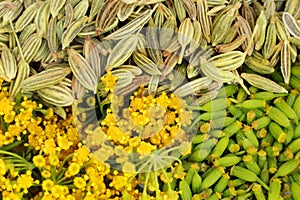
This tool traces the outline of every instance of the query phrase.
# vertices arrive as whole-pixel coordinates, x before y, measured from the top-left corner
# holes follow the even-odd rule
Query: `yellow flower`
[[[10,123],[14,121],[16,113],[13,111],[9,113],[6,113],[4,116],[4,120],[6,123]]]
[[[0,159],[0,175],[5,175],[7,171],[7,167],[3,159]]]
[[[34,180],[31,176],[31,172],[29,171],[27,171],[26,174],[24,174],[20,175],[17,179],[17,185],[21,188],[25,189],[24,193],[25,192],[26,194],[26,190],[31,187],[34,181]]]
[[[59,160],[57,156],[58,155],[50,155],[48,158],[48,160],[51,166],[52,165],[53,166],[57,166],[59,164]]]
[[[113,93],[114,89],[114,88],[117,82],[117,78],[115,76],[114,77],[110,71],[105,75],[106,76],[101,77],[101,80],[104,82],[105,86],[105,91],[107,92],[112,91]]]
[[[74,180],[74,184],[77,188],[82,189],[84,189],[86,185],[86,182],[84,178],[80,177],[75,177]]]
[[[147,154],[151,153],[152,149],[153,150],[157,148],[149,143],[142,141],[138,147],[137,148],[137,153],[142,154]]]
[[[53,186],[54,186],[54,182],[52,180],[48,179],[47,179],[43,181],[42,184],[42,189],[46,191],[50,191]]]
[[[58,145],[61,149],[68,150],[73,143],[68,140],[66,136],[59,136],[57,137],[58,143]]]
[[[67,186],[58,185],[54,185],[51,189],[51,192],[53,195],[54,196],[57,198],[62,197],[67,194],[68,194],[68,190]]]
[[[80,165],[78,163],[74,162],[70,164],[67,171],[65,175],[67,176],[65,177],[70,177],[75,175],[79,173],[80,169]]]
[[[14,106],[13,102],[12,102],[6,97],[4,97],[4,98],[0,100],[0,115],[10,114],[13,110],[13,104]]]
[[[46,162],[45,158],[41,155],[36,155],[38,156],[34,156],[33,159],[33,163],[39,168],[41,168],[45,166]]]
[[[41,173],[42,177],[45,178],[50,178],[51,177],[51,173],[47,170],[43,170]]]
[[[109,130],[108,128],[107,134],[108,138],[113,140],[113,142],[123,144],[127,144],[130,137],[129,135],[123,132],[120,128],[113,126],[114,127],[109,127]]]

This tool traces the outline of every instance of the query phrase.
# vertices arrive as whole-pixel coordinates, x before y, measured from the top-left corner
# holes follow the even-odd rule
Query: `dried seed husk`
[[[270,17],[274,17],[276,10],[276,6],[274,0],[267,0],[263,3],[265,4],[263,5],[265,9],[266,13],[267,20],[268,19],[270,19]]]
[[[280,41],[279,44],[278,43],[275,47],[275,50],[270,60],[270,65],[271,67],[275,67],[278,62],[280,58],[279,53],[281,52],[284,41]]]
[[[95,24],[97,35],[101,35],[103,31],[107,28],[113,23],[115,18],[116,18],[119,7],[121,2],[118,0],[109,0],[105,2],[104,3],[98,12],[96,20],[96,24]]]
[[[17,7],[14,2],[7,0],[0,2],[0,10],[5,10],[9,9],[12,10],[16,10],[17,8]]]
[[[276,32],[279,39],[280,40],[287,40],[288,36],[289,38],[289,33],[285,27],[284,23],[277,17],[279,16],[276,16],[275,19]]]
[[[64,48],[69,47],[70,44],[75,38],[78,34],[84,27],[88,19],[88,17],[84,16],[86,17],[82,17],[82,18],[75,21],[70,24],[67,29],[63,32],[61,40],[62,45],[62,49],[66,49]]]
[[[93,38],[89,37],[90,36],[86,37],[83,48],[83,53],[85,58],[88,62],[92,68],[98,80],[100,78],[102,74],[100,57],[100,53],[96,43],[92,39]],[[102,67],[104,67],[103,65]]]
[[[252,30],[253,30],[256,23],[256,18],[255,13],[253,7],[249,6],[250,2],[243,1],[242,6],[242,15],[248,23],[250,26]]]
[[[266,37],[262,52],[265,59],[269,59],[272,55],[274,53],[276,42],[276,30],[275,21],[274,17],[271,17],[270,22],[267,29]]]
[[[171,54],[165,59],[164,64],[164,69],[161,71],[164,73],[161,73],[165,76],[169,74],[174,68],[178,62],[178,55],[176,53],[172,53],[174,54]]]
[[[163,61],[161,49],[159,42],[159,38],[158,33],[159,35],[159,29],[155,27],[152,20],[150,20],[150,24],[149,22],[150,27],[147,27],[146,34],[147,48],[147,52],[150,58],[160,67],[163,62]]]
[[[276,93],[288,93],[288,91],[284,88],[275,82],[271,80],[256,74],[242,73],[241,76],[244,79],[250,84],[253,86],[258,88],[264,90]]]
[[[14,99],[17,95],[20,90],[20,87],[23,80],[29,76],[30,71],[30,67],[28,63],[25,60],[21,59],[18,63],[17,70],[18,68],[17,73],[16,78],[15,78],[10,86],[10,91],[9,89],[10,97],[10,98]]]
[[[191,18],[185,18],[180,25],[178,32],[178,40],[181,46],[181,50],[179,56],[178,64],[181,64],[184,54],[185,50],[187,46],[191,41],[193,37],[194,31],[194,27],[190,19]]]
[[[9,81],[9,82],[16,77],[17,71],[17,64],[16,60],[14,56],[10,50],[7,46],[2,46],[1,58],[4,71],[4,74],[6,78],[7,76],[7,81]]]
[[[228,31],[228,32],[225,37],[223,43],[226,44],[231,42],[238,36],[238,32],[239,26],[238,22],[235,22],[230,28]]]
[[[212,39],[212,45],[215,46],[220,43],[224,41],[225,37],[233,22],[235,18],[236,13],[236,9],[232,6],[229,5],[230,9],[226,12],[224,13],[222,12],[220,16],[216,16],[217,20],[215,19],[213,23],[213,27],[211,39]]]
[[[67,75],[71,73],[71,72],[70,68],[60,67],[53,67],[49,69],[36,74],[29,77],[25,79],[24,80],[21,85],[21,89],[22,87],[24,91],[33,91],[37,90],[53,85],[57,84],[64,80]]]
[[[162,50],[165,50],[170,43],[172,39],[174,34],[174,30],[176,27],[176,19],[174,18],[169,18],[171,19],[167,19],[165,23],[162,26],[159,31],[159,43]]]
[[[250,69],[260,74],[270,74],[274,72],[275,70],[268,64],[270,63],[264,63],[265,60],[264,59],[260,59],[252,56],[246,58],[245,63]]]
[[[187,16],[186,15],[186,11],[183,4],[181,0],[174,0],[174,8],[176,12],[177,17],[181,23]]]
[[[2,17],[2,25],[6,25],[10,22],[8,21],[14,21],[18,16],[19,18],[19,16],[23,9],[23,5],[21,1],[15,1],[13,2],[16,7],[16,9],[8,9]]]
[[[50,0],[50,12],[53,18],[56,18],[58,15],[60,11],[64,6],[66,2],[66,0]]]
[[[284,12],[282,18],[285,26],[288,30],[290,33],[290,34],[299,39],[300,39],[300,28],[297,22],[293,16],[287,12]]]
[[[224,82],[229,82],[233,80],[234,78],[234,77],[233,73],[229,71],[225,71],[216,67],[213,63],[208,61],[203,57],[201,55],[200,60],[200,66],[201,70],[205,76],[206,76],[211,79],[215,81]]]
[[[136,33],[140,31],[143,27],[149,20],[152,14],[155,10],[157,6],[157,5],[151,10],[147,10],[141,14],[136,18],[128,23],[122,27],[113,32],[104,38],[106,40],[110,39],[113,40],[118,40],[128,36],[130,34]]]
[[[129,4],[121,3],[121,4],[117,13],[117,15],[118,19],[122,22],[126,20],[132,13],[136,7],[136,4]]]
[[[164,49],[163,54],[164,57],[168,56],[168,55],[177,51],[180,49],[180,44],[178,40],[178,37],[174,36],[168,46]]]
[[[85,87],[83,86],[82,85],[74,75],[72,78],[72,82],[71,86],[72,90],[72,94],[75,100],[77,100],[82,99],[82,98],[86,92],[87,91]]]
[[[259,16],[256,22],[256,23],[258,26],[257,33],[254,37],[255,50],[260,50],[263,46],[266,36],[266,32],[268,21],[267,23],[267,18],[264,11],[262,11]]]
[[[207,15],[211,16],[215,16],[222,10],[227,6],[225,5],[217,5],[219,6],[215,6],[211,8],[211,9],[207,11]]]
[[[176,65],[174,69],[171,73],[172,73],[173,78],[170,83],[170,90],[173,90],[182,84],[186,79],[186,67],[182,64],[180,65]]]
[[[47,38],[48,46],[51,52],[52,52],[52,56],[55,61],[57,58],[57,51],[59,46],[58,42],[57,33],[57,19],[55,18],[51,18],[48,25],[47,34]]]
[[[149,74],[154,75],[161,75],[161,73],[156,64],[146,56],[143,54],[138,52],[134,52],[133,55],[133,59],[136,64],[144,71]]]
[[[114,73],[122,73],[129,72],[135,76],[138,76],[142,74],[143,73],[141,69],[139,67],[131,65],[122,65],[120,66],[111,72]]]
[[[66,3],[65,6],[65,15],[63,27],[66,28],[70,25],[74,18],[74,10],[71,4],[70,3]]]
[[[208,8],[207,1],[205,0],[198,0],[197,3],[198,14],[200,25],[201,23],[202,32],[207,42],[210,43],[211,41],[211,26],[208,13]]]
[[[180,97],[184,97],[194,93],[198,91],[203,89],[207,89],[208,87],[212,82],[212,80],[206,77],[202,77],[189,82],[177,88],[174,92],[174,94],[178,95]]]
[[[103,6],[104,0],[92,0],[92,1],[89,13],[89,18],[88,22],[92,22],[92,21],[97,14],[101,7]]]
[[[184,7],[192,21],[195,21],[197,16],[197,10],[195,5],[193,1],[191,0],[181,0],[182,3]]]
[[[28,37],[28,38],[24,43],[22,46],[22,50],[24,57],[25,61],[29,63],[31,62],[39,50],[40,47],[42,43],[42,32],[37,33],[33,34],[32,35]],[[20,59],[19,57],[18,60]]]
[[[68,59],[70,67],[74,75],[78,80],[85,88],[94,92],[96,91],[96,88],[98,84],[98,80],[94,72],[89,64],[86,59],[73,49],[68,49],[68,55],[69,55]]]
[[[133,79],[136,77],[129,71],[125,71],[113,70],[112,72],[112,76],[113,75],[117,78],[117,82],[114,88],[114,90],[118,91],[119,90],[131,84]]]
[[[251,44],[250,42],[252,39],[252,32],[251,28],[249,24],[243,17],[239,16],[237,16],[237,21],[239,25],[239,31],[238,31],[240,35],[245,35],[246,37],[246,39],[242,46],[243,50],[245,51],[247,50],[248,52],[246,53],[250,56],[252,53],[254,49],[254,44],[252,41]],[[250,46],[249,48],[248,46],[250,43]]]
[[[158,86],[160,78],[158,75],[154,75],[156,76],[151,76],[151,77],[148,84],[148,90],[150,95],[155,96]]]
[[[221,54],[212,57],[207,61],[212,62],[212,64],[222,70],[229,71],[231,71],[238,68],[244,63],[245,59],[245,55],[243,52],[239,51],[233,51]]]
[[[37,8],[38,8],[38,3],[33,3],[27,8],[25,10],[22,14],[22,15],[18,17],[17,21],[15,23],[15,31],[18,32],[22,31],[27,25],[31,23],[35,16]]]
[[[284,81],[286,84],[290,84],[289,83],[291,72],[291,52],[289,46],[289,41],[287,40],[285,40],[282,47],[281,54],[281,63],[280,70],[281,68],[281,73],[284,79]]]
[[[48,1],[41,3],[41,5],[37,11],[34,21],[36,23],[37,27],[37,31],[39,32],[43,32],[43,34],[46,34],[47,32],[47,28],[49,20],[50,14],[50,8],[49,1]]]
[[[161,28],[163,23],[164,23],[165,19],[164,12],[164,6],[163,8],[162,4],[159,4],[155,13],[154,12],[153,22],[154,26],[158,28],[159,29]]]
[[[200,21],[194,21],[193,24],[194,28],[194,32],[192,40],[190,43],[189,47],[186,51],[185,55],[189,55],[193,53],[200,45],[201,43],[202,38],[203,40],[201,26],[199,22]]]
[[[41,97],[43,101],[52,105],[59,106],[71,106],[74,100],[72,93],[72,90],[66,86],[59,84],[58,84],[56,85],[49,86],[39,90],[37,90],[37,94]]]
[[[285,5],[284,11],[289,13],[290,14],[296,17],[298,12],[299,12],[300,2],[297,0],[286,0],[288,1],[284,1],[286,2]]]
[[[246,36],[244,35],[239,35],[238,37],[231,42],[229,43],[224,44],[220,44],[215,47],[216,51],[220,53],[224,53],[232,51],[236,49],[244,43],[245,40],[246,42]]]
[[[138,39],[138,35],[136,34],[134,35],[129,35],[118,42],[116,46],[112,49],[112,51],[108,57],[107,62],[106,68],[104,68],[108,71],[123,64],[131,55],[135,49],[137,45]]]
[[[86,15],[87,11],[89,7],[89,1],[87,0],[81,0],[76,6],[74,9],[74,20],[76,20]]]
[[[39,49],[35,55],[32,60],[34,62],[39,62],[44,59],[44,58],[48,56],[49,52],[50,54],[51,52],[49,48],[46,40],[42,40],[42,43]]]

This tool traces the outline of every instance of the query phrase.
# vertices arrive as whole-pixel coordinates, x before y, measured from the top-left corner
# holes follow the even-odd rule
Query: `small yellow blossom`
[[[47,179],[43,181],[42,184],[42,189],[46,191],[50,191],[53,186],[54,186],[54,182],[52,180],[48,179]]]
[[[137,148],[137,153],[144,155],[147,154],[151,153],[154,149],[155,149],[157,148],[149,143],[142,141],[138,147]]]
[[[65,175],[67,176],[65,177],[70,177],[75,175],[79,173],[80,169],[80,165],[77,163],[74,162],[70,164],[67,171]]]
[[[86,182],[84,178],[80,177],[75,177],[74,180],[74,184],[77,188],[82,189],[84,189],[86,185]]]
[[[17,185],[21,188],[25,189],[24,192],[25,193],[27,193],[27,189],[31,187],[33,184],[34,180],[31,176],[31,172],[29,171],[25,174],[21,174],[17,179]]]
[[[101,78],[101,79],[105,85],[105,91],[107,92],[112,91],[113,93],[114,89],[114,88],[117,82],[117,78],[114,76],[112,74],[109,70],[106,75],[102,77]]]
[[[46,159],[41,155],[36,155],[38,156],[34,156],[33,159],[33,163],[39,168],[40,168],[44,167],[46,163]]]

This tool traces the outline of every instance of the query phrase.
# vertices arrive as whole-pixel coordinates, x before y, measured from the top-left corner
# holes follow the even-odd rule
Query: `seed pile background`
[[[299,199],[300,179],[298,171],[300,146],[300,72],[298,51],[300,46],[300,0],[279,1],[271,0],[257,1],[247,0],[143,0],[51,0],[45,1],[23,0],[5,0],[0,2],[0,44],[1,48],[0,71],[1,84],[0,101],[0,182],[3,199],[187,199],[283,199]],[[167,106],[169,123],[165,126],[165,131],[150,139],[137,139],[136,132],[131,130],[133,135],[125,136],[123,131],[117,132],[121,137],[113,141],[119,147],[101,146],[95,127],[89,126],[91,115],[95,113],[104,135],[109,135],[109,127],[122,127],[109,118],[114,104],[111,93],[118,95],[117,104],[121,104],[121,97],[141,100],[144,95],[162,106],[175,96],[181,99],[178,107]],[[113,167],[94,158],[93,149],[85,147],[89,138],[92,142],[96,137],[96,141],[91,146],[102,147],[110,158],[120,157]],[[143,165],[133,163],[131,156],[120,154],[119,148],[143,154],[151,152],[159,159],[142,160],[149,164],[148,168]],[[161,148],[169,140],[184,141],[184,133],[196,133],[190,144],[184,143],[185,150],[178,148]],[[137,117],[146,115],[132,103],[129,107]],[[186,118],[185,125],[177,139],[174,130]],[[151,103],[144,103],[147,109],[151,107]],[[81,121],[79,128],[73,120]],[[145,119],[144,126],[150,123]]]

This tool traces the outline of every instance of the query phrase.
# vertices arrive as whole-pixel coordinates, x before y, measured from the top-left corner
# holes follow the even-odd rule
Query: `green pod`
[[[188,184],[185,180],[183,180],[179,182],[179,189],[183,192],[180,194],[181,198],[181,199],[185,199],[187,200],[192,199],[192,193],[190,188]]]
[[[284,144],[287,145],[293,140],[295,133],[295,128],[291,126],[292,127],[285,128],[284,131],[286,134],[286,142],[285,140]]]
[[[198,173],[198,169],[196,169],[192,167],[191,166],[187,172],[185,179],[188,184],[189,185],[193,184],[192,183],[193,178],[196,173]]]
[[[277,158],[275,157],[268,157],[268,167],[269,173],[274,174],[275,174],[278,169],[277,162]]]
[[[253,172],[249,170],[238,166],[235,166],[231,168],[231,172],[230,173],[231,175],[239,178],[246,181],[251,182],[257,182],[261,184],[266,190],[269,190],[269,187]]]
[[[286,103],[290,106],[292,107],[293,106],[295,101],[299,94],[300,93],[296,90],[291,90],[286,99]]]
[[[218,181],[214,188],[214,191],[217,192],[221,193],[227,188],[230,177],[228,174],[224,174]]]
[[[234,116],[232,117],[239,118],[243,113],[243,111],[235,105],[232,105],[227,108],[227,109],[229,112],[230,113]]]
[[[230,84],[226,85],[222,88],[218,90],[218,93],[217,98],[232,97],[238,90],[238,86],[234,84]]]
[[[222,118],[222,117],[220,118],[211,120],[211,124],[213,129],[217,129],[224,128],[228,126],[234,122],[236,121],[236,119],[232,117],[226,117]]]
[[[243,158],[243,160],[245,164],[246,167],[257,175],[260,175],[261,171],[260,167],[258,165],[251,155],[245,155]]]
[[[282,143],[286,141],[286,134],[283,130],[277,123],[273,122],[271,122],[268,127],[269,130],[272,135],[276,141],[280,142]]]
[[[192,188],[193,193],[199,193],[201,190],[202,179],[200,175],[197,173],[195,173],[192,179],[192,184],[191,182]]]
[[[209,112],[213,112],[226,109],[228,107],[227,100],[226,98],[218,98],[220,99],[215,99],[211,101],[210,101],[202,106],[199,107],[199,110],[201,110]]]
[[[274,102],[275,106],[281,110],[289,119],[292,119],[296,121],[298,120],[298,117],[296,113],[288,103],[281,98],[277,98]]]
[[[295,170],[299,165],[298,161],[294,159],[290,160],[282,164],[277,171],[277,172],[274,176],[274,177],[278,177],[285,176],[289,174]]]
[[[247,112],[246,117],[247,124],[250,125],[256,118],[256,113],[252,110],[251,110]]]
[[[291,87],[298,90],[299,92],[300,90],[300,79],[293,75],[291,76],[290,77],[290,83],[289,83]]]
[[[253,98],[256,99],[262,99],[268,101],[269,101],[275,98],[280,97],[287,96],[287,94],[283,93],[278,93],[278,94],[276,93],[264,91],[265,92],[260,92],[253,94],[252,95]]]
[[[228,185],[230,187],[231,187],[235,188],[240,186],[246,183],[246,181],[241,179],[232,179],[234,180],[229,180]]]
[[[221,177],[223,175],[222,168],[221,169],[219,168],[214,168],[203,180],[201,187],[202,190],[206,189],[210,187],[216,183]]]
[[[236,133],[240,130],[241,130],[242,126],[242,123],[239,121],[235,121],[237,122],[234,122],[225,128],[223,131],[225,133],[230,137]]]
[[[293,153],[297,153],[300,149],[300,138],[297,138],[297,139],[293,141],[289,144],[287,148],[291,149],[293,152]]]
[[[242,159],[242,158],[238,156],[234,156],[234,155],[232,156],[227,156],[219,158],[214,161],[214,165],[216,166],[227,167],[233,166],[239,163]]]
[[[266,116],[262,117],[252,122],[252,128],[255,130],[257,130],[267,127],[271,121],[270,117]]]
[[[193,151],[189,158],[191,161],[200,162],[201,162],[206,159],[209,155],[211,151],[211,150],[216,143],[216,140],[214,139],[211,139],[207,140],[201,144],[200,144],[201,146],[198,145]]]
[[[257,138],[255,133],[254,133],[253,129],[248,126],[246,126],[243,130],[243,132],[247,139],[256,147],[260,146],[259,145],[259,142]],[[248,127],[250,128],[247,128]]]
[[[272,200],[279,199],[281,190],[281,181],[279,179],[275,178],[276,179],[272,179],[270,185],[270,190],[268,192],[268,200]]]
[[[229,138],[230,137],[226,136],[224,137],[223,137],[218,141],[211,154],[212,157],[215,158],[220,158],[226,149],[229,143]]]
[[[248,96],[246,92],[243,88],[240,88],[238,91],[237,97],[236,100],[240,103],[246,100]]]
[[[300,123],[295,127],[294,132],[293,139],[296,139],[300,137]],[[293,128],[293,127],[292,126],[292,128]]]
[[[274,138],[271,134],[267,134],[261,141],[260,143],[262,144],[260,145],[265,147],[266,146],[271,146],[269,145],[273,144],[274,140]]]
[[[265,112],[261,109],[252,109],[256,114],[256,118],[260,118],[264,116],[265,114]]]
[[[291,185],[291,187],[292,197],[296,200],[300,199],[300,184],[296,182],[292,182]]]
[[[260,177],[263,182],[267,184],[269,183],[270,175],[269,169],[266,167],[264,167],[261,171]],[[266,164],[265,166],[267,166],[267,161]]]
[[[267,109],[267,115],[275,122],[281,126],[286,127],[286,128],[290,126],[291,124],[288,118],[285,114],[285,113],[278,109],[279,108],[273,107],[269,107],[271,108]]]
[[[299,119],[300,117],[300,96],[299,94],[295,101],[293,107],[293,109],[296,113]]]
[[[255,182],[252,188],[252,190],[254,194],[256,199],[259,200],[264,200],[266,199],[263,191],[261,187],[262,186],[256,183]]]

